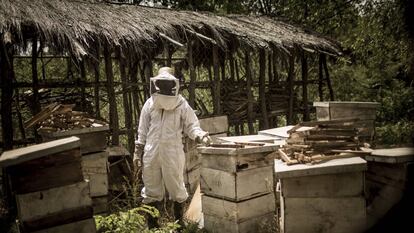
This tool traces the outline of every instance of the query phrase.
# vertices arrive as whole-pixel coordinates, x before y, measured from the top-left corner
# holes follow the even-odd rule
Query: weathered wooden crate
[[[92,218],[88,218],[90,219],[87,219],[75,222],[57,226],[33,232],[34,233],[87,233],[96,232],[96,227],[95,220]]]
[[[109,131],[109,125],[104,126],[70,130],[65,131],[51,132],[46,133],[46,132],[41,133],[42,139],[45,141],[49,141],[68,137],[73,136],[80,138],[81,144],[80,148],[82,154],[85,154],[95,152],[104,151],[107,146],[107,138]]]
[[[313,102],[316,109],[317,121],[336,120],[354,118],[358,118],[359,120],[355,125],[359,130],[359,136],[362,141],[370,141],[374,135],[375,129],[375,121],[377,108],[379,107],[379,103],[373,102],[349,102],[333,101],[329,102]]]
[[[287,233],[306,232],[362,232],[366,226],[366,213],[364,193],[365,187],[365,171],[367,167],[366,161],[358,157],[353,158],[339,159],[332,160],[321,164],[309,165],[301,164],[288,166],[282,160],[277,160],[275,164],[276,178],[278,178],[281,186],[280,199],[280,224],[281,232]]]
[[[0,159],[0,166],[5,167],[6,171],[9,175],[13,192],[20,194],[34,192],[51,188],[77,183],[83,181],[83,177],[81,167],[81,156],[79,148],[80,144],[79,139],[75,137],[71,137],[46,143],[39,144],[14,150],[4,152]]]
[[[16,195],[16,199],[19,219],[23,221],[39,218],[45,216],[56,214],[63,211],[92,205],[91,199],[89,195],[89,186],[87,182],[82,182],[74,184],[68,185],[30,193]]]
[[[205,228],[210,232],[254,232],[253,229],[257,229],[263,223],[260,221],[264,219],[269,220],[274,216],[275,208],[275,200],[273,192],[252,199],[239,202],[234,202],[218,198],[205,195],[202,196],[202,212],[203,210]]]
[[[201,191],[205,194],[211,196],[222,198],[233,201],[240,201],[252,198],[261,195],[273,192],[273,166],[268,166],[237,172],[236,173],[207,168],[201,168]]]
[[[414,168],[414,148],[395,148],[393,149],[384,149],[374,150],[371,154],[366,156],[366,160],[368,161],[368,170],[366,176],[366,192],[367,208],[368,226],[370,227],[383,220],[386,215],[396,204],[400,202],[408,187],[409,170]]]
[[[108,164],[108,156],[109,156],[108,152],[104,151],[105,152],[100,152],[86,155],[82,156],[82,169],[84,177],[89,180],[91,197],[104,196],[108,194],[108,174],[107,170]]]

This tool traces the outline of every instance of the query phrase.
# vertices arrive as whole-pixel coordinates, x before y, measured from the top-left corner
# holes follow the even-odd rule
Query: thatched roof
[[[162,40],[159,33],[163,33],[178,41],[185,42],[191,31],[195,31],[213,38],[222,48],[226,48],[232,41],[236,41],[240,44],[255,48],[261,47],[265,48],[274,47],[284,50],[294,47],[337,55],[340,54],[340,48],[335,42],[315,33],[287,23],[266,17],[233,15],[229,16],[221,16],[205,13],[154,8],[132,5],[122,5],[103,3],[95,3],[84,0],[0,0],[0,32],[9,31],[18,36],[18,42],[22,42],[36,33],[50,44],[56,47],[67,48],[78,55],[92,50],[92,42],[107,43],[114,45],[121,45],[125,48],[139,52],[143,52],[148,48],[157,44]]]

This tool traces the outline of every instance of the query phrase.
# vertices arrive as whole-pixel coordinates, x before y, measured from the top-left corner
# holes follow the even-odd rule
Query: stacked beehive
[[[58,140],[14,150],[4,152],[0,158],[0,166],[5,168],[10,180],[11,190],[15,195],[17,206],[18,217],[22,232],[52,233],[88,233],[96,231],[88,183],[84,181],[81,165],[80,142],[78,138],[74,137]]]
[[[273,176],[274,152],[278,146],[270,145],[264,146],[248,146],[241,148],[228,148],[206,147],[198,149],[202,155],[201,183],[202,201],[202,208],[204,219],[204,227],[211,232],[227,232],[236,233],[258,232],[261,227],[271,224],[273,220],[275,211],[275,202],[273,184]]]
[[[358,136],[359,136],[359,132],[356,126],[358,119],[349,119],[345,120],[318,121],[312,122],[304,122],[299,124],[288,131],[289,137],[286,141],[284,148],[279,150],[281,158],[289,165],[300,163],[314,163],[346,156],[346,157],[357,156],[356,153],[363,153],[359,151],[360,144]],[[340,155],[343,152],[353,152],[352,154]]]
[[[358,157],[353,157],[328,161],[324,163],[309,166],[305,164],[298,164],[290,166],[280,160],[275,161],[275,170],[279,185],[280,205],[280,233],[335,233],[362,232],[365,228],[366,214],[366,210],[364,194],[364,173],[367,168],[366,161]]]
[[[43,141],[48,141],[73,136],[80,138],[80,149],[82,156],[82,169],[84,178],[89,180],[90,190],[95,214],[103,213],[107,211],[108,207],[108,175],[107,170],[108,152],[105,151],[107,146],[107,136],[109,131],[109,127],[105,122],[97,120],[87,116],[85,112],[72,111],[73,105],[52,104],[45,108],[31,120],[29,126],[35,124],[40,124],[37,130],[42,137]]]
[[[201,160],[201,156],[197,150],[197,143],[186,136],[184,143],[184,149],[186,158],[186,162],[184,178],[187,189],[192,195],[197,188],[200,180]],[[228,121],[227,116],[215,116],[217,117],[204,118],[199,120],[201,128],[209,133],[213,140],[218,137],[227,136],[228,126]]]

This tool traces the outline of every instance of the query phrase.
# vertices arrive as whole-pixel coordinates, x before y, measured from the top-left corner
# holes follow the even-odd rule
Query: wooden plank
[[[273,153],[253,153],[251,154],[239,155],[237,156],[233,155],[229,156],[217,155],[204,154],[202,157],[202,167],[209,168],[224,171],[231,172],[235,172],[263,167],[272,166],[274,162],[275,154]]]
[[[49,142],[26,147],[8,151],[5,151],[0,157],[0,167],[6,167],[14,165],[32,160],[46,156],[69,150],[80,147],[80,142],[79,138],[75,137],[69,137],[71,138],[66,138]]]
[[[280,138],[273,136],[260,135],[260,133],[259,131],[259,135],[252,135],[238,136],[222,137],[218,137],[219,140],[229,142],[259,142],[270,143],[274,143],[275,140],[279,140]]]
[[[279,147],[278,145],[266,144],[265,146],[257,147],[258,146],[253,147],[237,148],[236,149],[232,148],[221,148],[203,147],[199,147],[198,149],[201,154],[205,154],[226,155],[237,155],[250,154],[266,152],[272,152],[276,151]]]
[[[95,222],[93,218],[89,218],[91,219],[88,219],[76,222],[58,226],[38,231],[32,233],[92,233],[96,232],[96,227]]]
[[[128,150],[124,147],[122,146],[109,146],[104,150],[109,153],[109,157],[117,156],[121,156],[121,157],[125,156],[129,156],[130,154]]]
[[[379,106],[379,103],[371,102],[350,102],[333,101],[329,102],[314,102],[314,106],[316,107],[317,117],[318,120],[327,120],[342,119],[352,117],[356,117],[362,120],[374,120],[376,116],[376,111]]]
[[[108,159],[109,153],[105,151],[101,152],[89,154],[82,156],[82,170],[84,174],[107,174]]]
[[[80,207],[69,209],[37,218],[22,222],[22,225],[25,232],[31,232],[43,229],[51,228],[52,227],[70,223],[79,221],[93,217],[93,210],[91,206],[83,206]]]
[[[79,129],[66,130],[64,131],[51,132],[44,136],[46,136],[50,138],[59,138],[64,137],[77,136],[83,134],[88,134],[96,132],[106,133],[109,132],[109,126],[107,125],[102,125],[104,126],[96,127],[90,127]]]
[[[93,197],[99,196],[103,196],[108,194],[108,188],[109,190],[108,183],[108,174],[104,173],[106,174],[84,174],[85,179],[89,180],[90,192],[90,196]]]
[[[16,199],[18,211],[18,215],[20,220],[24,221],[60,212],[69,209],[85,206],[91,206],[92,204],[91,200],[89,196],[89,186],[87,182],[80,182],[75,184],[54,188],[47,190],[24,194],[16,195]]]
[[[201,128],[206,131],[210,133],[208,134],[215,134],[224,133],[228,132],[228,127],[229,127],[228,123],[228,119],[227,115],[222,115],[224,116],[220,116],[205,118],[199,119],[200,125]]]
[[[272,192],[273,188],[273,170],[271,166],[259,168],[233,173],[202,167],[201,172],[201,177],[200,181],[201,185],[201,191],[207,195],[234,201],[240,201],[248,199]]]
[[[366,158],[367,161],[373,161],[383,163],[404,163],[414,161],[414,148],[412,147],[401,147],[403,148],[383,149],[379,149],[372,151],[371,155],[367,155]]]
[[[364,176],[363,172],[352,172],[350,173],[345,173],[322,175],[307,176],[301,177],[285,178],[281,180],[281,185],[282,193],[283,197],[291,198],[292,197],[335,197],[360,196],[364,195]]]
[[[81,143],[80,147],[81,149],[81,153],[84,154],[96,152],[103,151],[106,149],[107,145],[107,141],[108,131],[93,131],[89,133],[74,134],[71,136],[75,136],[79,138]],[[45,141],[54,140],[58,139],[62,137],[68,137],[66,136],[62,136],[56,137],[52,136],[49,134],[41,134],[43,140]]]
[[[277,178],[284,178],[297,177],[317,175],[332,174],[337,173],[356,172],[367,171],[367,166],[366,161],[361,158],[357,157],[352,158],[336,159],[323,163],[310,166],[305,164],[299,164],[288,166],[283,161],[279,160],[275,160],[275,170]]]
[[[275,217],[273,213],[269,213],[261,216],[251,218],[245,221],[238,223],[236,223],[233,221],[212,215],[204,214],[204,228],[209,232],[222,233],[250,233],[263,232],[267,232],[274,227],[274,219]]]
[[[240,223],[249,219],[271,213],[275,213],[275,203],[274,194],[270,193],[259,197],[244,201],[240,202],[233,202],[218,198],[212,197],[205,195],[202,196],[202,205],[203,213],[206,215],[214,216],[232,221],[235,223]]]
[[[83,181],[79,149],[75,149],[33,160],[14,166],[8,167],[7,172],[10,176],[11,184],[14,191],[19,194],[33,192],[75,183]]]
[[[363,197],[349,197],[345,198],[284,198],[283,227],[285,233],[301,233],[305,232],[312,233],[318,233],[322,232],[331,233],[339,233],[360,232],[364,229],[366,220],[365,201]]]

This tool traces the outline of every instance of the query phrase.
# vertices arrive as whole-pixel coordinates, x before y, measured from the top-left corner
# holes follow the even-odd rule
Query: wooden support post
[[[100,69],[100,46],[98,45],[97,44],[95,53],[94,55],[96,59],[93,59],[94,80],[94,93],[95,113],[95,117],[99,119],[101,117],[100,114],[100,100],[99,93]]]
[[[221,75],[221,81],[224,81],[226,79],[225,74],[225,62],[226,54],[227,53],[223,52],[219,54],[223,55],[222,59],[219,59]]]
[[[252,74],[251,60],[250,51],[246,51],[245,54],[246,75],[246,85],[248,97],[247,114],[248,124],[249,134],[254,134],[254,127],[253,122],[254,120],[253,103],[254,102],[252,90],[253,79]]]
[[[19,89],[16,89],[16,97],[15,106],[18,119],[19,129],[21,136],[22,140],[25,141],[26,141],[26,134],[25,130],[22,116],[21,112],[20,101],[20,96]],[[24,144],[25,146],[28,144]]]
[[[307,88],[308,82],[308,67],[307,58],[305,52],[302,52],[301,62],[302,74],[302,93],[303,111],[303,121],[310,121],[309,109],[308,100],[308,92]]]
[[[126,60],[119,47],[117,49],[117,55],[119,63],[120,74],[122,83],[122,89],[123,105],[124,111],[125,127],[127,130],[128,151],[132,154],[133,154],[135,145],[134,134],[132,130],[132,111],[131,111],[129,102],[128,97],[128,88],[127,84],[128,80],[126,70]]]
[[[278,61],[278,54],[277,50],[273,49],[275,50],[272,50],[272,58],[273,74],[273,82],[277,84],[279,83],[279,75],[277,67]]]
[[[333,89],[332,87],[330,78],[328,69],[326,55],[323,54],[322,56],[322,60],[325,73],[325,76],[327,84],[329,91],[330,97],[330,101],[334,101],[334,94]]]
[[[237,56],[236,59],[234,61],[235,70],[236,72],[235,71],[236,77],[236,81],[239,82],[240,80],[239,65],[238,66]]]
[[[192,44],[192,40],[189,40],[187,43],[188,64],[189,66],[190,80],[188,92],[189,92],[189,103],[190,105],[194,110],[195,106],[195,98],[196,100],[195,87],[196,75],[194,63],[193,49]]]
[[[259,54],[259,95],[261,110],[262,115],[262,119],[260,127],[260,129],[268,129],[269,127],[269,121],[267,113],[266,96],[266,52],[264,49],[260,49]]]
[[[34,115],[40,112],[41,108],[39,100],[38,83],[38,74],[37,63],[38,51],[37,47],[38,41],[36,37],[34,37],[32,41],[32,58],[31,62],[32,74],[32,85],[33,97],[33,101],[32,114]]]
[[[153,77],[153,70],[152,61],[150,60],[146,60],[144,63],[144,78],[146,98],[149,98],[151,94],[150,91],[149,87],[150,83],[150,78]]]
[[[272,56],[273,52],[274,51],[270,50],[267,57],[268,59],[268,78],[269,86],[272,86],[270,85],[273,81],[273,54]]]
[[[172,55],[170,49],[170,47],[168,43],[164,43],[164,56],[166,60],[166,64],[164,64],[168,67],[171,67],[172,63]]]
[[[104,48],[104,52],[105,70],[107,81],[107,89],[109,105],[109,112],[110,126],[112,133],[112,145],[119,145],[119,127],[118,116],[116,98],[114,88],[114,84],[113,86],[114,80],[111,55],[110,49],[110,45],[107,43],[105,43]]]
[[[231,81],[235,81],[235,65],[234,52],[232,49],[229,53],[229,57],[230,69],[230,77]]]
[[[215,115],[220,115],[221,113],[221,102],[220,104],[221,98],[220,92],[221,88],[220,81],[219,66],[220,66],[218,58],[218,47],[217,45],[213,45],[213,68],[214,80],[213,84],[214,90],[214,98],[213,102],[214,112]]]
[[[293,124],[294,104],[294,84],[293,86],[294,78],[294,56],[293,54],[289,56],[289,67],[287,80],[288,84],[289,101],[289,105],[287,119],[287,124],[289,125]]]
[[[14,69],[13,68],[13,54],[12,47],[5,43],[2,37],[0,37],[0,80],[2,89],[1,90],[1,119],[2,133],[3,151],[13,149],[13,131],[12,110],[13,88]]]
[[[80,70],[80,76],[81,96],[81,106],[80,106],[82,111],[85,112],[86,108],[85,104],[86,104],[85,84],[86,80],[87,82],[86,71],[84,58],[79,62]]]
[[[324,101],[323,92],[323,69],[322,54],[319,55],[318,64],[319,62],[318,71],[318,87],[319,99],[320,101]]]
[[[137,125],[138,123],[140,114],[139,97],[139,90],[138,86],[134,85],[133,84],[131,93],[132,97],[132,101],[131,105],[132,105],[131,111],[135,114],[132,114],[135,116],[134,121]],[[138,77],[137,79],[138,71],[139,61],[133,61],[130,63],[129,74],[129,79],[131,83],[136,84],[138,83]]]

